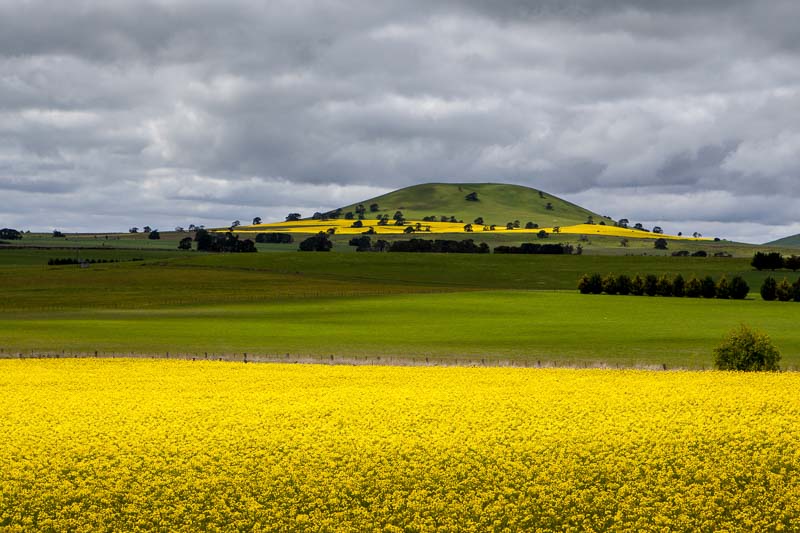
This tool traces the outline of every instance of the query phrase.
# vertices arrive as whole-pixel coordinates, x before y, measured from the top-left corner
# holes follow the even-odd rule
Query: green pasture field
[[[573,292],[521,291],[490,291],[435,294],[401,294],[378,296],[307,297],[242,304],[189,305],[148,309],[92,309],[7,313],[0,325],[0,336],[5,354],[30,351],[75,353],[154,354],[163,356],[166,352],[203,357],[203,353],[264,355],[292,360],[306,356],[319,359],[360,358],[376,363],[391,358],[469,363],[563,364],[580,365],[601,363],[624,366],[665,365],[669,368],[709,368],[712,364],[712,350],[726,332],[742,321],[769,333],[783,354],[783,368],[800,367],[800,304],[772,303],[755,300],[738,301],[583,295]]]
[[[343,358],[430,360],[564,364],[659,365],[698,368],[711,366],[711,350],[727,331],[742,321],[770,333],[784,354],[784,367],[800,366],[800,304],[760,301],[757,290],[766,275],[796,279],[797,274],[752,272],[748,259],[641,256],[528,256],[435,254],[305,253],[214,254],[144,251],[144,261],[92,265],[84,269],[74,266],[46,267],[53,250],[0,249],[0,348],[5,356],[21,352],[152,354],[257,354],[286,357]],[[591,272],[628,274],[743,275],[752,288],[749,300],[737,301],[579,295],[574,287],[579,276]],[[135,254],[132,250],[108,251],[111,259]]]

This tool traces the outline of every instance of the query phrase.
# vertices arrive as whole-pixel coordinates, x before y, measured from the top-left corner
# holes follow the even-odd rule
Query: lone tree
[[[475,202],[479,201],[477,192],[473,192],[466,195],[465,198],[466,201],[471,201]]]
[[[721,370],[750,371],[779,371],[780,354],[767,335],[759,331],[753,330],[744,324],[729,333],[720,345],[714,350],[715,366]]]
[[[160,234],[158,230],[154,228],[148,235],[148,239],[153,240],[159,240],[160,238]]]
[[[252,225],[258,225],[262,223],[262,218],[260,217],[254,217],[252,223]]]
[[[301,214],[297,213],[291,213],[286,216],[286,221],[296,221],[300,220],[301,216]]]
[[[668,246],[667,240],[663,238],[660,238],[655,241],[654,246],[655,249],[663,250],[667,250]]]

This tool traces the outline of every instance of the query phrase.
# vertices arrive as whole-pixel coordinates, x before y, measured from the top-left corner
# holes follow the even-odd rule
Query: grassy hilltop
[[[790,236],[786,237],[773,241],[764,244],[764,246],[778,247],[785,248],[800,248],[800,234]]]
[[[487,224],[505,225],[509,221],[519,220],[522,224],[531,221],[542,227],[561,226],[585,223],[590,215],[598,223],[603,216],[547,193],[526,186],[492,183],[431,183],[412,186],[341,208],[343,213],[354,211],[359,203],[367,209],[367,216],[373,218],[379,214],[387,214],[391,217],[399,209],[406,218],[416,220],[428,216],[453,216],[466,223],[482,216]],[[471,193],[477,193],[477,201],[469,201],[464,198]],[[370,213],[369,206],[374,203],[378,203],[379,211]],[[548,202],[553,209],[547,209]]]

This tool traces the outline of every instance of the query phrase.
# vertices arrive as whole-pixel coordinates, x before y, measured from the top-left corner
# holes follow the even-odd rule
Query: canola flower
[[[443,234],[463,233],[477,238],[486,233],[514,233],[534,235],[543,230],[549,234],[556,230],[551,227],[530,229],[520,228],[509,230],[504,226],[499,225],[492,231],[488,225],[470,224],[472,232],[465,231],[465,224],[459,223],[412,220],[407,220],[403,226],[395,226],[391,220],[387,225],[379,225],[376,219],[361,220],[362,226],[353,228],[354,220],[339,219],[323,220],[306,219],[297,221],[272,223],[237,227],[235,232],[245,234],[256,234],[266,232],[301,233],[312,233],[325,232],[333,228],[337,234],[352,235],[359,235],[371,229],[378,235],[403,234],[408,227],[421,229],[410,235]],[[679,240],[710,240],[703,237],[689,237],[650,233],[645,231],[606,225],[592,224],[577,224],[558,227],[558,232],[564,234],[609,236],[613,237]]]
[[[674,530],[799,531],[800,523],[800,375],[544,369],[362,367],[90,359],[84,360],[0,360],[0,531],[198,531],[670,531]]]

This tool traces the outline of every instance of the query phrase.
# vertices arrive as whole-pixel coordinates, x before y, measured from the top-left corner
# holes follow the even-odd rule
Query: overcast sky
[[[33,230],[124,230],[131,226],[224,225],[235,219],[282,219],[290,210],[308,214],[413,184],[434,181],[508,181],[540,188],[608,216],[664,226],[666,232],[694,232],[757,243],[800,232],[800,5],[797,0],[394,0],[250,0],[0,0],[0,225]]]

